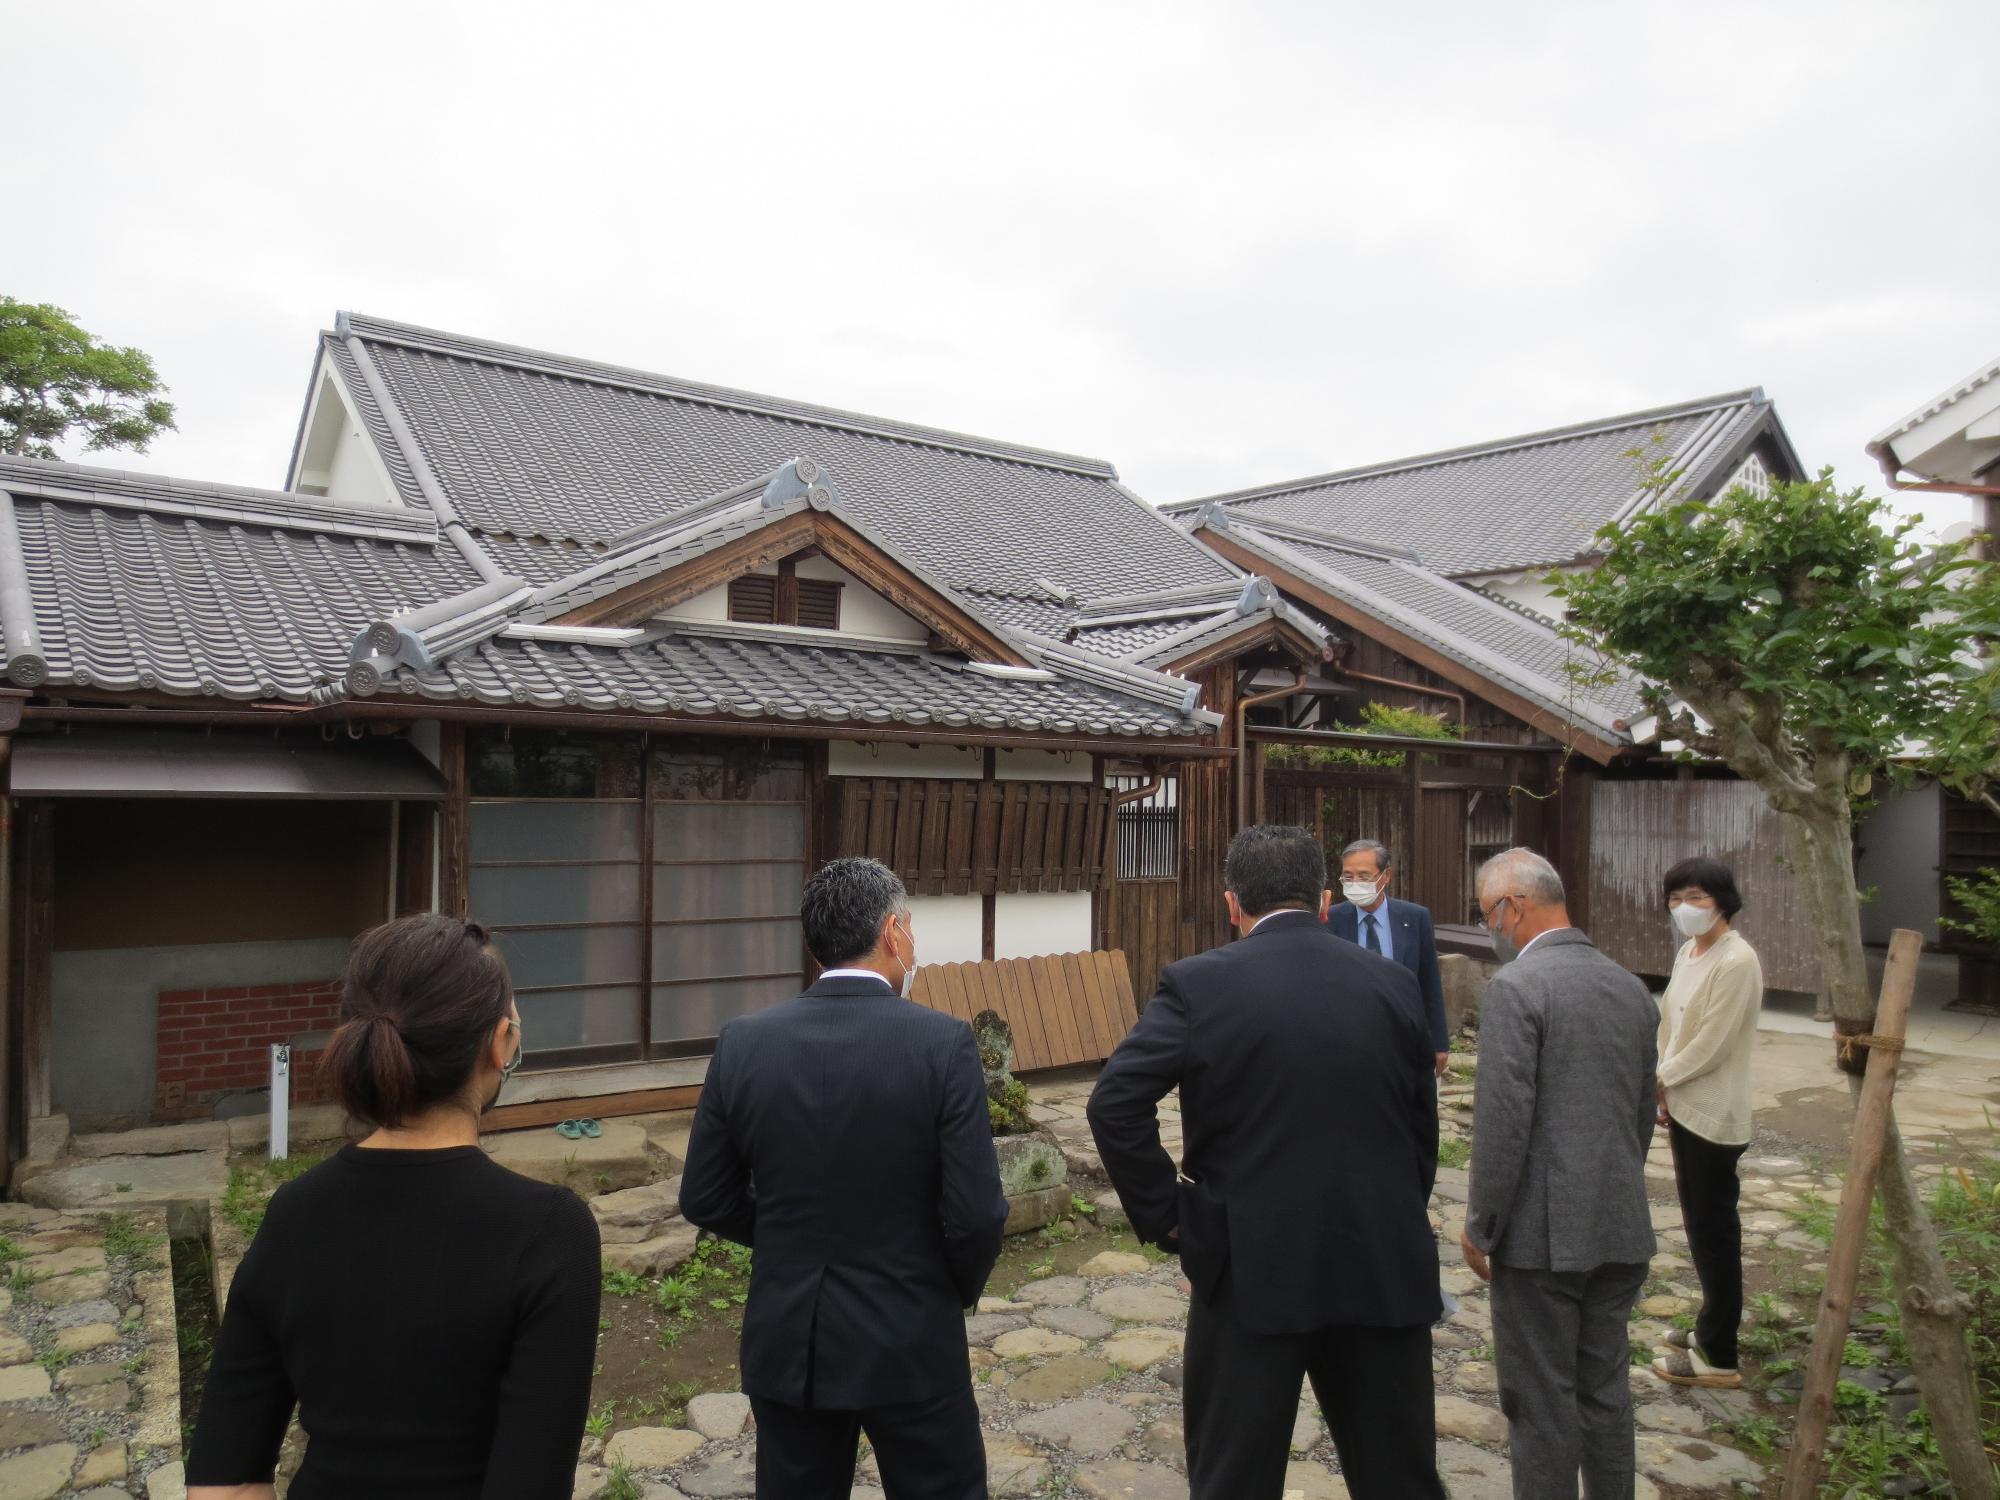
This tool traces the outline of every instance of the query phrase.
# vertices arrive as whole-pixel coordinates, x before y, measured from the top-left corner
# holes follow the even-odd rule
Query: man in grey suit
[[[1482,917],[1504,965],[1482,997],[1470,1191],[1462,1248],[1468,1265],[1490,1283],[1501,1407],[1509,1422],[1514,1495],[1520,1500],[1574,1495],[1580,1470],[1584,1500],[1633,1500],[1635,1475],[1628,1322],[1655,1247],[1643,1171],[1655,1124],[1656,1005],[1643,983],[1602,954],[1569,922],[1561,878],[1545,858],[1514,848],[1485,863],[1477,880]]]

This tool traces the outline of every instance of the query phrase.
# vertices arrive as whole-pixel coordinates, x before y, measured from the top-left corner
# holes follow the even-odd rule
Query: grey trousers
[[[1494,1264],[1491,1302],[1501,1407],[1508,1420],[1515,1500],[1544,1500],[1575,1495],[1580,1471],[1583,1500],[1633,1500],[1635,1489],[1634,1431],[1630,1390],[1629,1315],[1648,1274],[1646,1264],[1606,1264],[1587,1272],[1560,1272]]]

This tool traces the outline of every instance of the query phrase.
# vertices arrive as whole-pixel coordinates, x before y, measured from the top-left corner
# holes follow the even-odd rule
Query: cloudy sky
[[[96,333],[152,352],[179,403],[180,429],[133,463],[202,478],[281,483],[317,332],[339,308],[1112,459],[1142,496],[1163,501],[1396,457],[1756,384],[1772,393],[1805,460],[1871,483],[1865,440],[2000,351],[2000,214],[1991,91],[2000,15],[1992,0],[1666,4],[815,4],[207,3],[0,3],[12,66],[0,293],[66,306]]]

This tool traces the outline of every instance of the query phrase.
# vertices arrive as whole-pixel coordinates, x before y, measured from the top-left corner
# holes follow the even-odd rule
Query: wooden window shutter
[[[749,574],[733,579],[728,586],[728,616],[732,622],[774,624],[777,579],[768,576]]]
[[[797,624],[806,627],[829,630],[838,630],[840,621],[841,583],[800,577],[797,581]]]

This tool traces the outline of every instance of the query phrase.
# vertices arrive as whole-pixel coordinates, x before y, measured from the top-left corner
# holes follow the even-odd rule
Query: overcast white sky
[[[1164,502],[1760,384],[1772,393],[1804,459],[1873,484],[1864,441],[2000,351],[2000,164],[1991,96],[2000,4],[1965,3],[1308,4],[717,5],[50,3],[0,0],[12,137],[0,200],[0,293],[66,306],[97,334],[153,353],[179,406],[180,430],[128,465],[243,483],[281,483],[314,344],[339,308],[1107,458],[1144,497]]]

